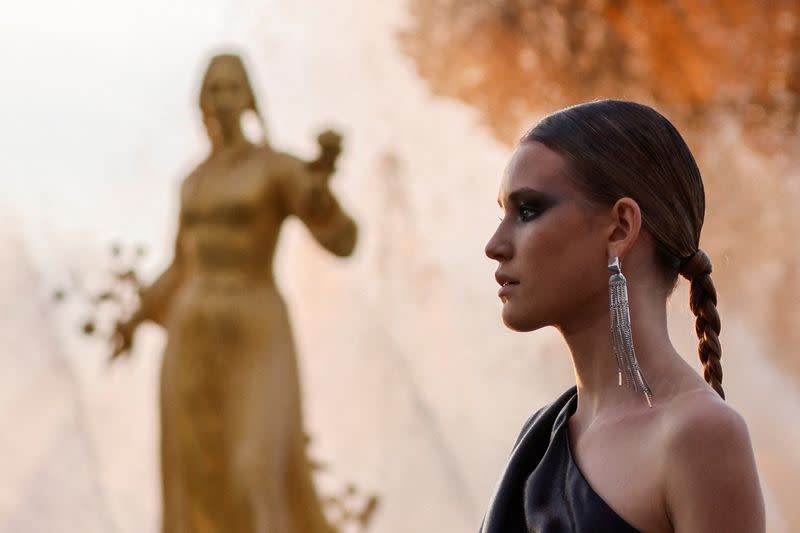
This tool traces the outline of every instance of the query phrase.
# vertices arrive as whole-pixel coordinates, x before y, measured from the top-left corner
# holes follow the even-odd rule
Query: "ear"
[[[627,196],[618,200],[611,209],[611,223],[609,228],[607,246],[608,259],[615,257],[622,259],[625,257],[639,236],[641,228],[641,210],[637,203],[632,199]]]

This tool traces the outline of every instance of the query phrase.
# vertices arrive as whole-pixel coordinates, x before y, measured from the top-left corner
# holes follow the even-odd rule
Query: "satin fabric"
[[[623,519],[592,489],[575,463],[570,450],[566,422],[577,406],[577,389],[573,386],[555,401],[536,412],[525,424],[512,452],[480,529],[480,533],[632,533],[638,531]]]

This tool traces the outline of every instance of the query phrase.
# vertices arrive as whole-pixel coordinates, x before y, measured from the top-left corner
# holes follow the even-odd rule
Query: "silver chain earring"
[[[633,342],[627,288],[627,280],[623,274],[619,257],[615,257],[608,263],[608,268],[611,275],[609,281],[612,344],[618,367],[618,383],[620,387],[624,381],[627,386],[637,392],[643,393],[650,407],[652,407],[652,398],[653,394],[643,375],[635,354]]]

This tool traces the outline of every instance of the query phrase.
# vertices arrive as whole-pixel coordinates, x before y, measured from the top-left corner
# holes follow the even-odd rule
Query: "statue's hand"
[[[337,152],[337,155],[341,150],[342,135],[335,131],[329,129],[319,134],[317,140],[319,145],[322,149],[324,151],[328,150]]]
[[[326,130],[318,136],[317,141],[320,148],[320,152],[316,160],[309,164],[309,169],[314,172],[326,174],[327,178],[335,169],[335,163],[341,152],[342,135],[332,130]]]
[[[138,321],[129,320],[124,322],[117,322],[112,338],[112,344],[113,350],[109,360],[112,362],[123,356],[129,356],[132,349],[135,330],[138,325]]]

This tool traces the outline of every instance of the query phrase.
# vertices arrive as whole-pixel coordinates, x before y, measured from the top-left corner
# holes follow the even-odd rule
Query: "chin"
[[[531,332],[545,327],[548,324],[529,313],[523,313],[515,312],[511,309],[509,309],[507,304],[503,307],[502,318],[504,325],[513,331],[520,332]]]

